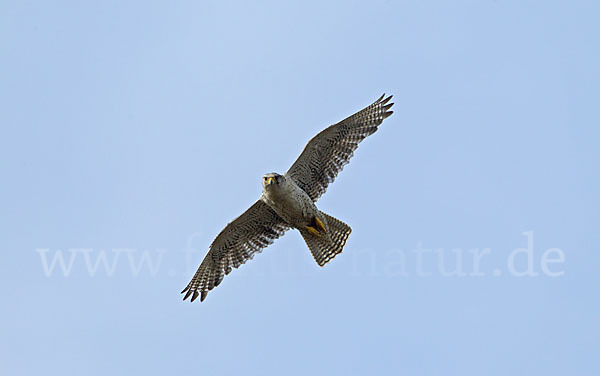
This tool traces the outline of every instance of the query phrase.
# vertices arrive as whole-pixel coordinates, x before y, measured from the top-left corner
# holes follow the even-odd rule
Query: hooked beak
[[[272,177],[268,177],[266,181],[267,183],[267,185],[269,185],[275,182],[275,179]]]

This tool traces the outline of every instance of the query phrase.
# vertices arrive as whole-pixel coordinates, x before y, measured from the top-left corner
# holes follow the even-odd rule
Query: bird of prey
[[[351,228],[341,221],[319,210],[316,205],[317,200],[324,194],[328,186],[349,161],[362,140],[377,131],[379,125],[394,112],[389,110],[394,103],[388,103],[392,96],[386,98],[384,94],[372,104],[344,120],[325,129],[310,140],[299,157],[285,174],[269,173],[262,178],[262,195],[248,210],[228,224],[219,234],[210,246],[207,254],[189,283],[181,293],[185,293],[184,300],[191,296],[192,303],[199,295],[201,302],[205,299],[209,291],[220,284],[225,276],[268,246],[290,229],[298,229],[318,265],[322,267],[342,251],[351,232]]]

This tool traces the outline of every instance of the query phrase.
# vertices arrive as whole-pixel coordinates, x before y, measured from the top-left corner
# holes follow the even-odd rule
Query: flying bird
[[[319,210],[316,205],[317,200],[324,194],[328,186],[349,161],[362,140],[377,131],[379,125],[394,112],[389,110],[394,103],[388,103],[392,97],[384,94],[372,104],[344,120],[325,129],[310,140],[299,157],[285,174],[271,173],[265,174],[262,180],[262,192],[260,198],[246,211],[227,225],[219,234],[210,246],[207,254],[189,283],[181,293],[185,293],[184,300],[191,296],[192,303],[199,295],[201,302],[205,299],[209,291],[220,284],[225,276],[268,246],[290,229],[299,230],[315,260],[322,267],[342,251],[352,230],[347,224]]]

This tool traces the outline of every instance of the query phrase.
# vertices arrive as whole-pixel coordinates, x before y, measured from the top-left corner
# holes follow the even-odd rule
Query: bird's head
[[[285,178],[284,176],[277,173],[268,173],[263,176],[262,185],[264,190],[270,187],[277,187],[284,183],[285,182]]]

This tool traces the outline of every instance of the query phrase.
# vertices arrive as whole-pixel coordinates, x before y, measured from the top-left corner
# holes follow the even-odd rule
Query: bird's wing
[[[316,202],[320,196],[324,194],[329,184],[334,181],[337,175],[350,160],[359,143],[365,138],[375,132],[382,121],[393,113],[390,109],[394,103],[386,104],[393,96],[385,98],[385,94],[369,106],[340,122],[325,129],[310,140],[301,154],[288,171],[287,174]]]
[[[214,240],[207,254],[190,282],[181,293],[185,293],[184,300],[191,296],[192,303],[199,295],[204,300],[208,292],[221,283],[225,275],[230,273],[233,267],[237,268],[244,263],[285,233],[289,228],[286,222],[282,219],[266,204],[259,199],[245,212],[226,226]]]

